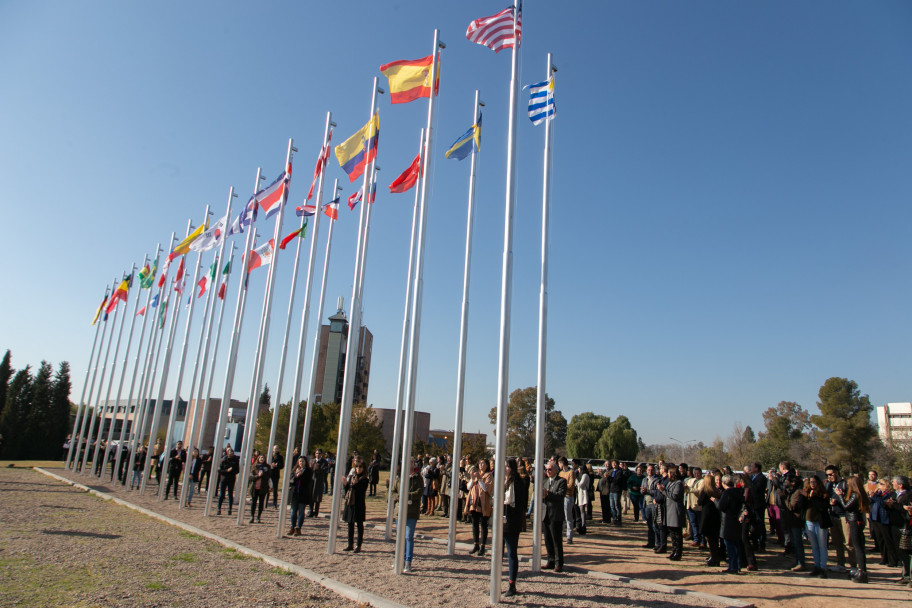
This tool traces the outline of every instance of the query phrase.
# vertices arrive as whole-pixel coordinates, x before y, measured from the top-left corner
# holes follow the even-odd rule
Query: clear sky
[[[912,400],[910,208],[912,185],[912,4],[902,1],[805,0],[528,2],[524,12],[521,85],[543,80],[548,51],[556,63],[547,389],[568,420],[576,413],[626,414],[646,443],[726,437],[735,421],[760,429],[762,411],[785,399],[815,410],[817,388],[831,375],[854,379],[875,404]],[[435,27],[445,44],[434,139],[417,408],[431,413],[433,428],[453,428],[469,163],[443,159],[443,150],[471,124],[475,88],[486,103],[478,176],[464,430],[492,432],[487,413],[496,401],[509,56],[466,41],[468,22],[501,10],[507,1],[401,2],[7,2],[0,4],[0,204],[4,217],[0,349],[11,348],[14,366],[68,360],[73,367],[74,401],[81,391],[94,331],[89,323],[107,284],[211,205],[221,214],[231,185],[246,201],[258,166],[270,181],[281,172],[289,136],[297,146],[289,205],[298,205],[306,194],[328,110],[337,122],[336,144],[368,120],[372,79],[382,63],[430,55]],[[394,406],[412,205],[412,193],[392,195],[385,188],[414,158],[427,101],[392,106],[383,97],[378,165],[383,168],[372,220],[363,320],[375,335],[369,403]],[[520,113],[510,389],[536,384],[543,130]],[[325,310],[332,315],[337,296],[351,297],[357,217],[343,206],[334,239]],[[274,389],[291,281],[291,249],[280,253],[265,379]],[[253,276],[233,396],[246,399],[266,271]],[[234,309],[236,279],[228,295],[225,334]],[[216,378],[222,383],[227,340],[222,341]],[[304,281],[299,284],[293,333],[298,329]],[[201,315],[197,308],[191,334],[194,351]],[[319,277],[327,223],[319,240]],[[328,177],[346,178],[334,161]],[[281,233],[297,226],[292,212]]]

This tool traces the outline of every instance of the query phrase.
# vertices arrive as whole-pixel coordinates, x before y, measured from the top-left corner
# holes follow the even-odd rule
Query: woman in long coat
[[[683,527],[687,525],[687,517],[684,505],[685,486],[679,478],[678,469],[670,464],[667,471],[669,481],[662,489],[665,499],[665,524],[668,529],[672,547],[668,559],[679,562],[683,553]]]
[[[363,461],[359,459],[353,463],[353,470],[346,479],[344,487],[345,493],[345,501],[342,519],[348,523],[348,545],[343,551],[360,552],[363,540],[364,523],[366,511],[365,496],[369,483],[365,465]],[[357,543],[355,544],[354,530],[357,525]]]

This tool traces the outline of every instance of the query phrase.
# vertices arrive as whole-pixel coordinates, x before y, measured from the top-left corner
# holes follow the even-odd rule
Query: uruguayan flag
[[[554,93],[554,81],[552,77],[551,79],[536,84],[528,85],[523,88],[530,90],[530,97],[528,109],[530,120],[536,125],[541,124],[545,119],[552,120],[555,114]]]

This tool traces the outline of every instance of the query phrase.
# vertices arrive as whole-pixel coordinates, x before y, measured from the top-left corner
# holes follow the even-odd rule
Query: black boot
[[[480,548],[478,544],[476,543],[470,553],[468,554],[473,555],[479,552]]]
[[[509,585],[508,589],[503,596],[508,597],[512,597],[516,595],[516,587],[515,582],[510,582]]]

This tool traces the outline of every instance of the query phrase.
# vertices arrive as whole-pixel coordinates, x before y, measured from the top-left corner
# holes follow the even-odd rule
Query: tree
[[[44,459],[57,454],[59,446],[56,442],[57,438],[53,438],[54,444],[50,443],[52,439],[51,435],[52,417],[51,405],[52,389],[52,367],[46,361],[42,361],[32,381],[31,396],[26,423],[23,429],[25,437],[20,457],[25,458]]]
[[[761,433],[754,449],[754,456],[756,460],[760,461],[764,468],[775,468],[780,461],[792,459],[791,454],[791,444],[803,438],[811,425],[810,414],[795,402],[781,401],[776,407],[768,409],[762,414],[766,431]]]
[[[483,458],[488,458],[492,455],[487,448],[484,436],[479,433],[468,434],[464,433],[462,439],[461,453],[464,457],[468,457],[474,464]],[[449,449],[450,453],[452,453],[452,449]]]
[[[597,449],[600,458],[624,460],[631,460],[636,458],[639,448],[637,433],[631,426],[629,420],[626,416],[620,415],[604,430],[597,444]]]
[[[511,394],[507,409],[507,451],[510,456],[533,457],[535,452],[535,434],[537,407],[537,387],[528,387],[524,389],[516,389]],[[561,412],[554,409],[555,401],[546,394],[545,399],[546,420],[545,431],[545,455],[553,454],[565,446],[567,432],[567,422]],[[496,425],[497,408],[490,409],[489,420]]]
[[[49,435],[52,447],[61,446],[70,430],[71,423],[70,419],[72,404],[68,398],[72,387],[70,377],[70,367],[68,362],[62,361],[59,365],[52,384],[51,403],[51,414],[49,424]],[[52,456],[60,452],[54,450],[50,452]]]
[[[717,436],[712,445],[701,448],[698,455],[699,464],[701,468],[706,469],[720,468],[727,464],[728,456],[725,451],[723,440]]]
[[[749,426],[745,428],[738,420],[733,424],[733,431],[726,442],[726,446],[729,453],[735,464],[739,466],[743,466],[750,463],[754,458],[754,445],[756,442],[753,431]]]
[[[362,457],[368,458],[375,449],[385,458],[390,458],[385,449],[386,443],[382,430],[382,425],[375,413],[372,406],[368,406],[363,403],[357,403],[353,405],[349,441],[349,453],[358,452]]]
[[[308,446],[308,451],[312,454],[317,448],[324,451],[335,452],[338,440],[338,426],[340,407],[338,403],[324,403],[315,405],[312,409],[312,416]]]
[[[871,422],[872,407],[868,396],[860,394],[857,383],[845,378],[831,377],[822,385],[818,393],[818,406],[822,414],[812,416],[811,420],[821,431],[818,437],[821,446],[827,453],[830,462],[839,465],[843,470],[856,472],[863,471],[871,451],[873,439],[877,436],[877,432]]]
[[[18,371],[12,379],[7,390],[6,403],[0,421],[0,434],[3,438],[3,457],[16,459],[21,457],[27,434],[28,417],[31,400],[32,379],[30,366],[27,365],[24,369]]]
[[[2,415],[4,408],[10,380],[12,376],[11,359],[11,355],[10,350],[7,350],[0,364],[0,415]]]
[[[275,445],[279,446],[280,450],[286,457],[290,455],[288,448],[287,443],[289,424],[291,413],[291,402],[279,405],[276,430]],[[268,444],[272,420],[272,413],[268,409],[261,411],[258,417],[254,443],[254,447],[262,453],[271,454],[271,448]],[[296,435],[296,441],[300,442],[303,431],[305,409],[304,408],[305,401],[302,401],[299,407]]]
[[[266,384],[261,394],[259,401],[260,407],[265,406],[268,408],[271,404],[271,397],[270,390],[268,384]]]
[[[591,458],[597,456],[597,444],[604,431],[608,428],[611,422],[609,417],[588,412],[573,415],[567,428],[566,443],[568,455],[572,458]]]

